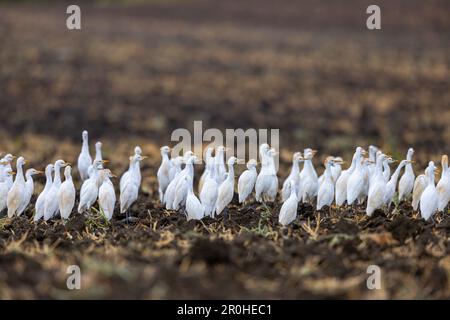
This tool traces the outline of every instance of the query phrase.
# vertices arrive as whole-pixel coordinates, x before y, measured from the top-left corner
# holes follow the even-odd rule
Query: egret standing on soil
[[[125,182],[128,179],[129,173],[131,170],[133,165],[135,165],[138,167],[138,171],[136,171],[136,180],[139,185],[141,184],[141,178],[142,180],[140,169],[140,164],[139,162],[137,163],[133,161],[134,158],[138,156],[142,156],[142,149],[138,146],[136,146],[134,150],[134,155],[130,157],[129,167],[127,171],[124,172],[120,180],[120,189],[122,189]]]
[[[228,159],[228,172],[226,178],[219,187],[217,200],[215,208],[215,212],[218,216],[231,202],[233,198],[234,192],[234,166],[237,160],[238,159],[233,156]]]
[[[238,187],[239,203],[245,203],[246,199],[249,197],[253,190],[256,182],[257,176],[257,172],[256,168],[257,164],[256,160],[250,159],[247,164],[247,169],[240,176],[238,180]]]
[[[415,179],[415,177],[412,164],[413,164],[412,158],[414,154],[414,150],[413,148],[409,148],[407,154],[406,160],[408,160],[408,162],[405,168],[405,171],[403,175],[400,180],[398,188],[399,192],[399,202],[406,198],[410,195],[413,190]]]
[[[12,172],[12,168],[11,164],[12,162],[15,158],[16,157],[10,154],[7,154],[0,162],[0,171],[1,169],[6,176],[5,179],[8,191],[10,190],[13,184],[13,175],[8,173]],[[6,194],[4,200],[6,204]]]
[[[275,167],[274,158],[277,154],[275,150],[270,148],[268,144],[263,144],[260,146],[261,166],[261,170],[257,177],[255,185],[255,195],[256,201],[261,202],[274,201],[278,190],[278,179],[276,175],[276,171]]]
[[[85,211],[89,211],[97,199],[98,195],[99,185],[99,170],[101,170],[102,165],[108,161],[104,160],[94,160],[92,167],[92,171],[91,175],[88,180],[84,181],[81,188],[80,193],[80,199],[78,208],[78,212],[81,214]]]
[[[409,160],[402,160],[393,174],[390,179],[386,186],[385,196],[384,198],[384,202],[387,206],[389,208],[392,202],[392,200],[395,194],[396,189],[399,176],[402,169],[405,165],[409,163]]]
[[[450,200],[450,172],[448,166],[448,156],[443,154],[442,159],[442,172],[440,181],[438,183],[436,188],[438,196],[438,211],[442,212],[447,206]]]
[[[159,193],[160,201],[162,204],[164,200],[164,194],[170,182],[170,170],[172,165],[170,160],[169,158],[169,154],[171,150],[168,146],[164,146],[160,148],[161,153],[162,161],[160,166],[157,172],[157,177],[159,185]]]
[[[12,171],[8,171],[10,172],[2,172],[1,180],[2,178],[3,180],[4,181],[0,181],[0,214],[6,209],[7,205],[7,196],[10,189],[8,186],[8,182],[5,180],[14,174]]]
[[[193,191],[193,178],[188,175],[184,177],[188,184],[188,191],[186,201],[186,210],[187,220],[193,220],[191,219],[200,220],[204,217],[205,213],[205,210],[199,200],[195,195]]]
[[[26,171],[25,194],[25,195],[21,204],[18,210],[17,211],[17,216],[19,216],[25,211],[29,204],[32,196],[34,192],[34,185],[33,176],[38,174],[42,174],[43,172],[33,169],[29,169]]]
[[[61,168],[68,166],[69,164],[62,160],[57,160],[54,165],[54,176],[53,183],[50,189],[45,198],[44,211],[44,220],[46,221],[57,215],[59,208],[58,194],[61,184]]]
[[[114,187],[110,179],[117,176],[113,175],[109,169],[104,169],[100,174],[102,179],[102,183],[99,190],[99,201],[98,199],[100,209],[103,213],[109,222],[112,218],[114,211],[116,200],[116,196],[115,192]]]
[[[219,187],[217,183],[215,175],[217,173],[212,168],[214,159],[208,158],[209,164],[211,166],[209,171],[208,169],[208,175],[205,179],[203,186],[200,192],[200,200],[205,209],[204,216],[211,216],[214,218],[215,207],[218,196],[218,189]]]
[[[88,131],[83,131],[82,136],[82,149],[78,159],[78,169],[81,179],[81,181],[86,181],[89,177],[89,168],[92,164],[92,160],[89,149],[88,135]]]
[[[283,204],[280,210],[279,219],[279,223],[284,226],[285,226],[291,223],[296,219],[297,215],[298,204],[299,200],[297,196],[296,184],[295,181],[291,180],[290,183],[290,189],[291,193],[290,195]]]
[[[363,160],[364,150],[360,150],[362,151],[358,153],[358,156],[355,169],[349,177],[347,183],[347,204],[350,206],[357,200],[364,191],[364,173]]]
[[[60,215],[63,220],[67,220],[72,212],[75,204],[76,192],[71,173],[71,166],[66,166],[64,171],[65,181],[61,185],[58,192],[58,200]]]
[[[425,173],[418,176],[415,180],[413,189],[412,204],[413,210],[416,211],[418,210],[421,197],[422,194],[428,184],[428,172],[430,168],[428,165],[426,169],[425,168]]]
[[[431,217],[437,212],[438,208],[438,196],[435,185],[435,172],[437,169],[435,166],[433,161],[429,161],[427,176],[428,180],[428,184],[421,196],[420,201],[420,210],[422,218],[427,220]]]
[[[316,209],[321,210],[325,206],[329,206],[333,203],[334,197],[335,188],[331,169],[335,164],[335,159],[328,158],[325,164],[326,169],[325,169],[323,181],[319,188],[318,193],[317,204]]]
[[[281,193],[283,202],[287,200],[290,196],[291,192],[291,181],[294,181],[294,184],[297,186],[300,180],[300,176],[299,175],[300,173],[299,164],[302,160],[303,162],[302,154],[299,152],[295,152],[293,155],[291,171],[289,175],[284,182],[283,185]]]
[[[34,220],[35,222],[42,218],[44,216],[45,202],[46,197],[53,184],[52,174],[54,170],[54,165],[52,164],[48,164],[45,170],[46,182],[43,190],[39,196],[38,197],[35,206],[35,211]]]
[[[341,206],[346,202],[347,198],[347,186],[348,180],[351,175],[355,169],[357,164],[358,159],[360,159],[361,153],[363,149],[361,147],[357,147],[352,159],[352,162],[349,168],[343,171],[342,172],[339,178],[337,179],[335,189],[335,200],[337,207]]]
[[[128,211],[133,204],[138,198],[140,185],[140,168],[139,163],[148,157],[135,154],[132,160],[133,163],[131,164],[128,178],[125,180],[123,186],[120,191],[120,211],[122,214],[125,213],[127,222],[129,221]]]
[[[375,171],[372,183],[371,183],[367,202],[366,215],[371,216],[375,210],[381,208],[383,204],[386,187],[386,182],[385,178],[383,174],[383,164],[386,158],[385,154],[379,154],[377,158]]]
[[[178,183],[183,177],[187,172],[189,169],[187,165],[188,160],[195,154],[191,151],[186,151],[182,159],[186,164],[185,168],[177,173],[169,184],[166,190],[166,192],[164,198],[165,205],[167,210],[171,210],[175,208],[173,207]]]
[[[19,157],[16,162],[17,170],[16,178],[14,182],[12,187],[8,193],[7,198],[8,217],[11,218],[16,214],[20,206],[23,202],[26,196],[25,178],[23,172],[23,166],[27,163],[23,157]]]
[[[206,149],[204,161],[205,163],[205,168],[199,180],[198,188],[198,192],[201,193],[204,183],[206,179],[210,174],[210,172],[214,167],[214,159],[212,156],[213,148],[210,147]]]

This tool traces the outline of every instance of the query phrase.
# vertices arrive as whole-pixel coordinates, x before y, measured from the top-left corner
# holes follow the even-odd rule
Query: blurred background
[[[328,154],[349,156],[356,144],[377,144],[399,158],[413,145],[421,162],[450,151],[450,18],[450,2],[445,0],[428,0],[375,1],[381,8],[382,30],[370,32],[366,27],[366,9],[373,1],[273,0],[167,0],[131,1],[76,1],[82,12],[82,31],[69,31],[66,27],[66,7],[74,1],[0,1],[0,87],[1,151],[29,151],[29,158],[45,161],[54,159],[56,154],[73,156],[78,151],[82,129],[90,130],[92,139],[102,139],[108,157],[119,152],[124,167],[134,145],[140,142],[157,155],[159,146],[170,143],[170,133],[177,128],[192,128],[194,120],[203,120],[203,128],[279,128],[283,160],[289,161],[291,152],[310,146],[320,150],[320,161]]]

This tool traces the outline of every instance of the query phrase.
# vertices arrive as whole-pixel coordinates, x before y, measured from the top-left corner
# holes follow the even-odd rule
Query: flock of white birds
[[[437,212],[445,210],[450,200],[450,174],[447,155],[442,156],[442,173],[439,183],[435,184],[436,165],[431,160],[424,173],[416,177],[413,170],[413,149],[409,148],[405,160],[400,161],[392,175],[390,165],[397,162],[374,146],[370,146],[368,153],[361,147],[357,147],[350,165],[346,170],[342,169],[343,159],[339,157],[326,157],[324,173],[319,177],[313,165],[313,161],[316,151],[309,148],[293,154],[291,173],[284,181],[280,194],[283,203],[279,213],[279,223],[286,226],[296,220],[299,202],[314,204],[317,210],[335,205],[339,207],[343,206],[366,205],[366,215],[371,216],[376,209],[389,209],[397,192],[399,201],[406,200],[412,197],[412,207],[427,221]],[[194,192],[194,166],[199,160],[193,152],[188,151],[182,156],[170,158],[171,149],[165,145],[161,150],[162,161],[157,173],[160,200],[168,210],[182,211],[190,219],[199,220],[207,216],[214,217],[226,212],[235,194],[235,174],[234,167],[238,160],[234,155],[225,162],[226,147],[207,148],[205,155],[205,168],[199,180],[197,197]],[[97,141],[94,161],[89,152],[88,131],[83,131],[82,136],[82,146],[77,165],[82,184],[79,196],[78,214],[89,212],[97,202],[100,211],[108,221],[112,219],[117,200],[114,186],[111,179],[115,177],[104,165],[109,162],[102,158],[102,144]],[[45,169],[46,183],[35,204],[34,221],[54,219],[59,216],[64,220],[69,218],[74,209],[77,193],[72,178],[72,167],[63,160],[58,160],[53,164],[49,164]],[[278,194],[279,185],[275,163],[276,151],[264,142],[259,149],[261,169],[257,171],[258,162],[252,159],[247,162],[247,169],[238,177],[237,190],[240,204],[245,205],[252,200],[252,193],[258,203],[274,202]],[[29,205],[34,191],[33,176],[44,172],[29,168],[24,174],[25,158],[19,157],[16,161],[16,172],[11,171],[15,156],[8,154],[0,160],[0,213],[7,209],[8,217],[20,216]],[[129,208],[137,201],[142,178],[140,164],[145,158],[140,147],[136,147],[130,159],[129,169],[120,178],[120,212],[128,215]],[[60,176],[64,167],[64,182]]]

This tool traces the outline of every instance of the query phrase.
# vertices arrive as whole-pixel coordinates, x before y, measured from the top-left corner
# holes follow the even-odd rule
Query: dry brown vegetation
[[[181,215],[163,210],[157,201],[155,172],[159,161],[158,146],[169,143],[171,130],[182,127],[191,128],[194,120],[204,120],[203,128],[280,128],[282,155],[280,177],[286,176],[291,152],[309,146],[320,149],[320,160],[330,153],[347,157],[355,145],[378,144],[398,158],[414,145],[419,162],[415,169],[418,174],[426,161],[450,152],[450,63],[448,1],[381,1],[383,28],[379,33],[365,30],[365,1],[216,1],[182,1],[99,4],[82,3],[83,31],[69,33],[64,26],[65,7],[59,2],[15,4],[0,3],[0,151],[24,154],[37,169],[59,157],[74,163],[78,154],[81,129],[89,129],[92,140],[101,139],[113,171],[119,175],[127,166],[127,157],[138,143],[151,158],[143,165],[144,177],[141,198],[132,211],[138,222],[126,225],[118,213],[110,226],[99,218],[75,215],[65,226],[60,222],[31,224],[32,206],[24,218],[0,221],[0,297],[7,298],[343,298],[448,298],[450,289],[450,220],[446,214],[438,216],[434,225],[421,220],[406,203],[388,213],[379,212],[369,219],[360,211],[332,209],[317,213],[309,206],[299,206],[299,219],[287,229],[276,224],[279,204],[265,208],[255,204],[242,208],[233,203],[229,221],[206,219],[202,222],[189,222]],[[78,264],[82,270],[82,291],[68,291],[65,286],[67,265]],[[383,273],[383,290],[369,291],[365,286],[368,265],[379,264]],[[40,178],[36,188],[39,193],[43,182]]]

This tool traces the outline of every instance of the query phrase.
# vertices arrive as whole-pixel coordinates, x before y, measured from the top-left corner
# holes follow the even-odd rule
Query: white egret
[[[220,146],[216,148],[216,150],[214,160],[214,170],[216,170],[216,172],[215,176],[218,184],[220,185],[225,179],[226,170],[225,166],[225,162],[224,157],[225,159],[225,153],[227,149],[223,146]]]
[[[12,175],[8,173],[12,172],[12,168],[11,164],[12,162],[15,158],[16,157],[10,154],[8,154],[0,160],[0,169],[5,175],[5,181],[9,192],[13,184],[13,175]],[[6,202],[6,197],[5,195],[4,201]]]
[[[373,180],[370,186],[369,191],[367,203],[366,214],[369,216],[371,216],[375,210],[380,208],[383,204],[386,187],[387,183],[383,174],[383,164],[387,156],[383,154],[379,154],[377,158],[376,165],[376,169],[374,175]]]
[[[400,173],[404,166],[408,164],[410,160],[402,160],[395,171],[392,175],[386,186],[386,190],[384,198],[384,202],[388,207],[389,208],[392,202],[393,197],[394,197],[397,186],[397,184]]]
[[[78,159],[78,170],[82,181],[83,181],[89,178],[89,168],[92,164],[92,160],[89,149],[88,135],[88,131],[83,131],[82,136],[82,149]]]
[[[363,155],[365,150],[361,150],[358,154],[358,158],[357,159],[355,168],[349,177],[347,183],[347,204],[352,205],[360,196],[364,191],[364,174],[365,176],[363,161],[364,163]]]
[[[107,162],[106,160],[94,160],[92,167],[92,171],[91,175],[88,180],[84,181],[81,188],[80,193],[80,199],[78,207],[78,211],[80,214],[86,211],[90,211],[92,205],[96,202],[98,195],[100,180],[99,170],[101,170],[103,164]]]
[[[239,203],[244,203],[245,205],[246,200],[250,195],[254,189],[257,177],[257,171],[256,169],[257,163],[255,159],[250,159],[247,163],[247,169],[240,176],[238,180],[238,187]]]
[[[9,191],[7,197],[8,218],[12,218],[15,215],[23,202],[26,196],[26,191],[25,180],[23,172],[23,166],[27,163],[23,157],[18,157],[16,164],[17,168],[17,172],[15,180],[12,187]]]
[[[201,193],[204,183],[206,179],[210,174],[210,172],[214,166],[214,159],[212,156],[213,148],[210,147],[206,149],[204,160],[205,164],[205,168],[199,180],[198,188],[198,192]]]
[[[137,162],[132,159],[134,159],[138,156],[142,156],[142,149],[138,146],[136,146],[134,150],[134,155],[130,157],[130,162],[128,170],[123,173],[120,180],[120,189],[122,189],[125,183],[129,176],[129,172],[131,171],[133,165],[137,167],[137,171],[135,173],[135,178],[138,185],[142,184],[141,183],[142,178],[140,168],[140,162]]]
[[[448,166],[448,156],[443,154],[442,159],[442,171],[441,178],[437,185],[436,189],[438,196],[438,209],[441,213],[446,208],[450,200],[450,172]]]
[[[184,177],[188,184],[188,191],[186,201],[186,211],[187,219],[188,221],[193,219],[196,220],[201,220],[205,215],[205,209],[198,198],[195,195],[193,191],[193,180],[191,176],[187,175]]]
[[[297,186],[300,180],[300,175],[299,177],[300,172],[299,163],[303,160],[301,152],[296,152],[293,154],[292,165],[291,170],[289,175],[284,181],[281,193],[282,199],[283,202],[287,200],[290,196],[291,192],[291,181],[294,181],[295,185]]]
[[[2,213],[7,207],[7,196],[10,189],[6,180],[7,179],[11,176],[12,177],[15,173],[11,171],[3,173],[3,177],[4,181],[0,182],[0,213]]]
[[[180,181],[183,176],[187,174],[187,172],[189,169],[187,165],[186,165],[184,169],[178,172],[171,181],[167,187],[164,199],[165,205],[167,210],[171,210],[174,209],[173,205],[175,198],[175,194],[177,187],[178,182]],[[195,154],[191,151],[187,151],[182,158],[182,161],[186,163],[189,159],[189,158]]]
[[[275,201],[276,196],[278,189],[278,179],[276,173],[275,164],[274,159],[277,153],[274,149],[265,150],[265,143],[260,147],[261,161],[262,166],[260,172],[257,177],[255,185],[255,197],[258,202],[271,202]]]
[[[413,190],[415,179],[415,175],[413,169],[412,162],[413,164],[412,158],[414,154],[414,150],[413,148],[409,148],[408,150],[406,159],[409,161],[405,167],[405,171],[403,175],[400,180],[398,188],[399,192],[399,201],[401,201],[409,196]]]
[[[170,159],[171,163],[171,166],[169,172],[169,183],[173,180],[178,173],[181,172],[181,166],[183,162],[183,157],[179,156]]]
[[[129,177],[125,181],[123,186],[120,191],[120,210],[121,214],[126,213],[126,218],[127,222],[129,221],[128,210],[138,198],[140,185],[139,174],[140,176],[140,167],[139,163],[148,157],[140,155],[135,155],[132,160],[134,162],[131,167],[131,171],[129,173]]]
[[[303,169],[300,174],[300,185],[301,197],[299,197],[304,203],[312,201],[317,195],[319,184],[318,180],[318,176],[316,172],[312,163],[312,160],[317,151],[309,148],[304,150],[304,165]]]
[[[173,210],[177,210],[181,207],[185,207],[188,192],[189,184],[183,177],[189,176],[193,181],[194,177],[194,169],[193,164],[199,159],[194,155],[187,160],[186,166],[180,174],[182,178],[178,182],[175,188],[175,195],[173,203]]]
[[[110,179],[117,176],[113,175],[109,169],[105,169],[100,172],[102,179],[102,183],[99,190],[99,195],[98,199],[99,207],[109,222],[111,220],[113,215],[116,201],[116,196],[113,184]]]
[[[334,157],[334,164],[331,168],[332,177],[335,185],[337,180],[340,176],[342,172],[342,164],[344,164],[345,163],[342,158],[343,157]]]
[[[347,186],[348,180],[351,175],[355,169],[358,159],[360,159],[361,154],[363,149],[361,147],[357,147],[352,159],[352,162],[350,166],[347,170],[343,170],[340,176],[337,180],[336,182],[335,193],[335,201],[337,206],[342,206],[347,199]]]
[[[217,200],[218,194],[218,190],[219,186],[217,183],[215,176],[215,170],[210,169],[212,170],[208,170],[209,175],[205,179],[203,186],[200,192],[200,200],[205,209],[204,214],[206,216],[212,216],[214,219],[215,205]],[[213,159],[209,157],[209,165],[213,165]]]
[[[367,167],[369,175],[369,177],[372,177],[375,171],[376,167],[376,158],[379,150],[378,149],[376,146],[370,145],[369,148],[369,158],[370,162],[368,162]]]
[[[76,192],[71,173],[71,166],[66,166],[64,171],[65,181],[61,185],[58,191],[58,197],[59,211],[62,219],[67,220],[72,212],[75,204]],[[101,160],[95,160],[97,161],[101,163]]]
[[[52,185],[47,194],[45,198],[44,211],[44,220],[46,221],[57,215],[59,208],[59,204],[58,195],[61,184],[61,168],[70,165],[62,160],[57,160],[54,165],[54,177]]]
[[[386,157],[386,158],[383,164],[383,176],[386,182],[386,184],[389,180],[391,176],[391,173],[390,164],[397,162],[391,157]]]
[[[217,215],[221,213],[231,202],[233,198],[234,192],[234,183],[235,185],[234,176],[234,166],[237,160],[237,158],[233,156],[228,159],[228,173],[225,179],[219,187],[218,192],[218,197],[216,202],[215,211]]]
[[[425,168],[425,173],[420,175],[416,177],[414,184],[413,190],[412,203],[413,210],[416,211],[418,210],[421,197],[422,194],[428,184],[428,175],[429,167],[427,166],[426,170]]]
[[[297,196],[296,184],[295,181],[291,180],[290,183],[291,184],[290,189],[291,193],[289,197],[284,202],[280,210],[279,217],[279,223],[284,226],[288,225],[294,221],[296,219],[297,215],[298,204],[299,200]]]
[[[157,172],[157,177],[159,185],[159,190],[158,188],[160,200],[163,204],[164,197],[164,194],[170,182],[170,175],[169,177],[170,171],[171,165],[172,165],[169,158],[169,154],[171,150],[168,146],[164,146],[160,149],[162,160],[161,164]]]
[[[52,186],[53,182],[52,174],[54,170],[54,165],[49,163],[46,167],[45,172],[46,178],[46,182],[43,190],[38,197],[35,206],[35,211],[34,220],[35,222],[42,218],[44,216],[45,204],[45,200],[48,193]]]
[[[423,219],[427,220],[431,217],[437,212],[438,208],[438,196],[435,185],[435,172],[436,168],[433,161],[430,161],[428,167],[429,169],[427,173],[428,182],[427,186],[423,192],[420,199],[420,212]]]
[[[363,163],[363,182],[364,184],[362,192],[358,198],[358,204],[360,205],[364,204],[365,201],[368,195],[370,184],[370,168],[373,164],[371,159],[370,161],[370,158],[364,158]]]
[[[29,204],[32,196],[34,192],[34,183],[33,176],[36,175],[44,173],[42,172],[32,168],[27,170],[25,175],[26,179],[25,186],[25,195],[22,202],[17,211],[17,216],[19,216],[25,211]]]
[[[338,162],[339,160],[332,159],[328,158],[325,163],[326,168],[324,174],[324,178],[322,183],[319,188],[318,193],[317,204],[316,209],[321,210],[325,206],[329,206],[333,203],[334,197],[335,187],[332,174],[331,168],[335,165],[335,161]]]
[[[102,152],[102,144],[99,140],[95,145],[95,156],[94,160],[100,161],[100,163],[103,159]],[[101,170],[102,168],[103,170],[103,166],[102,164],[99,166]]]

